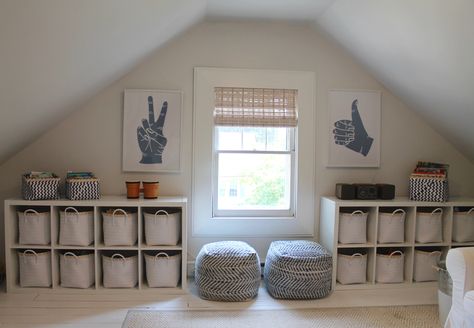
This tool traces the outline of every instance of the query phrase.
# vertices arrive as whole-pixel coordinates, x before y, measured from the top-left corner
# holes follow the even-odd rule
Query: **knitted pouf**
[[[195,270],[195,281],[199,296],[204,299],[216,301],[244,301],[252,299],[257,295],[261,279],[260,262],[258,255],[254,249],[245,242],[235,241],[223,241],[206,244],[202,247],[196,259]]]
[[[264,278],[267,290],[273,298],[286,299],[316,299],[324,297],[330,293],[332,277],[332,256],[326,249],[317,243],[311,241],[301,240],[293,240],[291,241],[276,241],[272,242],[268,251],[265,263],[264,272]]]

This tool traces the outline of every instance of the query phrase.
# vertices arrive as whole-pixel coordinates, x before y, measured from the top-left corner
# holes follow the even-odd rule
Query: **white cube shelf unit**
[[[474,246],[474,241],[461,243],[452,241],[453,214],[456,208],[474,208],[474,199],[457,199],[442,203],[434,202],[426,202],[410,201],[407,197],[390,200],[341,200],[335,197],[322,197],[320,205],[320,243],[333,254],[333,266],[332,285],[335,290],[405,287],[428,286],[437,287],[437,282],[414,282],[414,272],[415,250],[432,252],[434,249],[442,252],[441,258],[444,259],[448,250],[453,247]],[[367,254],[367,262],[366,283],[358,284],[340,284],[337,280],[337,254],[352,254],[357,252]],[[361,210],[368,213],[367,222],[367,242],[358,244],[345,244],[338,242],[340,213],[351,213],[356,210]],[[404,278],[402,283],[380,283],[375,280],[378,253],[387,253],[400,249],[404,254]],[[379,213],[391,212],[400,208],[406,212],[404,231],[404,241],[395,243],[379,243],[377,238],[379,218]],[[442,219],[442,241],[430,243],[420,243],[415,241],[417,212],[429,212],[439,207],[443,210]]]
[[[131,292],[164,293],[168,294],[183,293],[187,288],[186,270],[187,258],[187,199],[183,197],[161,197],[152,200],[146,199],[128,199],[124,196],[104,196],[98,200],[89,200],[75,201],[63,199],[59,200],[47,200],[31,201],[20,199],[5,199],[5,241],[6,263],[6,286],[7,292],[41,292],[94,293],[100,292],[115,293]],[[94,254],[94,267],[95,283],[89,288],[83,289],[62,287],[60,282],[59,255],[67,251],[83,251]],[[94,242],[88,246],[68,246],[59,244],[60,218],[60,211],[64,211],[68,207],[74,207],[81,211],[91,211],[93,215]],[[130,246],[108,246],[104,244],[102,212],[111,209],[123,209],[129,212],[136,212],[138,217],[137,228],[137,244]],[[155,213],[159,210],[165,210],[169,212],[179,212],[181,220],[179,241],[177,245],[161,245],[151,246],[146,244],[145,235],[144,213]],[[138,264],[136,269],[138,274],[138,284],[132,288],[105,288],[103,284],[102,255],[110,256],[115,253],[138,256]],[[25,250],[46,251],[51,251],[51,273],[52,283],[50,287],[20,287],[19,253]],[[163,251],[172,255],[181,254],[179,283],[177,287],[149,287],[147,281],[144,254],[153,255]],[[28,209],[32,209],[44,212],[49,212],[50,223],[48,227],[51,239],[50,243],[46,245],[19,244],[19,223],[18,212],[23,212]]]

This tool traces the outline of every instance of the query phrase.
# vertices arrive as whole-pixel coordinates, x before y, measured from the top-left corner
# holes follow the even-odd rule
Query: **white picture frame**
[[[328,96],[329,123],[328,136],[328,146],[329,150],[328,159],[328,167],[380,167],[380,143],[381,121],[381,92],[370,90],[330,90]]]
[[[178,173],[181,169],[181,111],[183,95],[181,91],[171,90],[149,90],[125,89],[124,95],[123,138],[123,150],[122,167],[123,171],[138,172],[170,172]]]

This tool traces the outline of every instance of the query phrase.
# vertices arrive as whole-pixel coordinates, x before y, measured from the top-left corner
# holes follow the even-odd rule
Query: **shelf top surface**
[[[45,200],[25,200],[21,198],[11,199],[5,199],[5,205],[52,205],[54,206],[69,205],[73,203],[79,206],[108,206],[112,205],[123,206],[155,206],[178,205],[187,204],[187,198],[182,196],[161,196],[156,199],[146,199],[142,198],[136,199],[129,199],[124,195],[104,195],[100,199],[88,200],[71,200],[67,199]]]
[[[415,201],[411,200],[407,197],[395,197],[394,199],[390,200],[374,199],[376,200],[341,200],[334,196],[323,196],[322,199],[328,200],[336,203],[341,206],[383,206],[432,206],[436,207],[451,206],[464,206],[462,205],[473,206],[474,204],[474,198],[462,197],[457,198],[452,197],[450,201],[444,202],[429,202]]]

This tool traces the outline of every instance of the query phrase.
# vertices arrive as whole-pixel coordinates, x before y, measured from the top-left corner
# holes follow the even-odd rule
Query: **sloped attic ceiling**
[[[474,163],[474,156],[474,75],[474,23],[469,16],[474,10],[474,3],[470,0],[255,0],[80,0],[1,0],[0,5],[0,114],[0,164],[71,113],[103,88],[122,76],[167,41],[206,17],[225,19],[275,19],[308,22],[334,39],[370,71],[376,78],[439,131]]]

